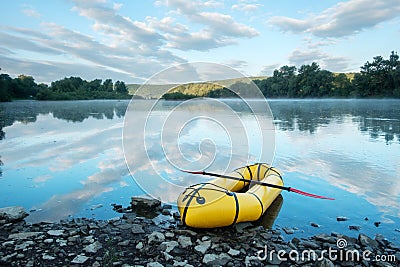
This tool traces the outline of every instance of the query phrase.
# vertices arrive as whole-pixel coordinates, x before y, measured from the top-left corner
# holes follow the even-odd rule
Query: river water
[[[176,168],[205,168],[214,171],[224,172],[248,163],[262,160],[272,164],[282,172],[285,184],[308,192],[334,197],[334,201],[314,199],[283,191],[273,228],[287,227],[294,228],[297,235],[301,236],[334,231],[354,236],[358,235],[357,231],[349,230],[350,225],[361,226],[361,232],[372,235],[380,233],[399,244],[400,237],[400,192],[400,100],[268,100],[273,117],[267,112],[258,117],[235,100],[222,101],[224,109],[230,109],[229,114],[219,111],[221,101],[205,100],[186,106],[179,102],[159,102],[156,109],[152,109],[154,102],[139,101],[128,111],[130,121],[124,121],[128,101],[102,101],[72,101],[52,102],[18,101],[10,103],[0,103],[0,207],[15,205],[23,206],[32,213],[27,219],[32,222],[43,220],[54,221],[69,217],[90,217],[105,219],[117,216],[110,204],[117,203],[127,207],[131,196],[147,193],[173,203],[180,191],[153,179],[152,172],[169,182],[184,186],[203,181],[208,178],[182,175]],[[269,144],[260,145],[264,132],[256,127],[259,120],[271,120],[272,130],[266,122]],[[177,166],[179,159],[176,154],[180,155],[182,162],[187,162],[187,166]],[[335,219],[339,216],[348,217],[347,221],[339,222]],[[124,151],[133,162],[125,162]],[[172,136],[167,134],[175,128],[179,129]],[[143,144],[147,154],[139,154]],[[311,223],[318,224],[318,228],[311,226]],[[160,139],[161,146],[154,145]],[[177,126],[180,117],[183,123]],[[164,168],[168,164],[175,168]]]

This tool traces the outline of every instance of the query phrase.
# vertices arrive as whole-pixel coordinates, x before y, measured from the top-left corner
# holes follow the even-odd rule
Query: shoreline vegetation
[[[275,70],[271,77],[240,78],[222,81],[195,83],[173,86],[168,93],[163,94],[162,98],[168,100],[181,100],[199,97],[222,98],[236,98],[242,96],[252,98],[248,94],[249,80],[253,81],[258,87],[265,98],[400,98],[400,61],[397,52],[392,51],[388,59],[378,56],[374,57],[372,62],[367,61],[360,69],[360,73],[335,73],[322,69],[316,62],[298,67],[294,66],[283,66]],[[114,83],[111,79],[86,81],[79,77],[71,77],[51,82],[50,86],[43,83],[37,84],[32,76],[22,75],[12,79],[8,74],[2,73],[0,77],[0,102],[4,102],[21,99],[52,100],[80,100],[103,99],[127,99],[134,98],[141,99],[152,98],[161,85],[146,85],[141,95],[134,94],[141,85],[135,84],[126,85],[122,80]]]

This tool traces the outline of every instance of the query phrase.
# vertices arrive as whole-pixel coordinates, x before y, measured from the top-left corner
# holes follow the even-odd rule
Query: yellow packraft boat
[[[245,181],[239,181],[226,178],[217,178],[209,182],[196,184],[185,189],[179,196],[177,202],[180,215],[182,221],[185,225],[197,228],[210,228],[228,226],[239,222],[252,221],[258,220],[266,210],[280,193],[281,189],[269,187],[257,184],[253,185],[249,182]],[[249,180],[258,181],[279,186],[283,186],[283,181],[279,172],[274,168],[265,164],[258,163],[253,165],[242,167],[235,170],[226,176]]]

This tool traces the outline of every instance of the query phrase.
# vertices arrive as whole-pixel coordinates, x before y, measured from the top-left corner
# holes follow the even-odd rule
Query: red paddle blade
[[[316,198],[330,200],[336,200],[333,198],[327,197],[313,194],[302,191],[294,188],[290,188],[290,192],[292,192],[306,196]]]

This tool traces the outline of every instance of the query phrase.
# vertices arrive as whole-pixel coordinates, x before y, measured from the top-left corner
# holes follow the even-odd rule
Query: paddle
[[[211,176],[220,178],[224,178],[234,180],[255,183],[253,184],[258,184],[264,186],[280,189],[285,190],[289,192],[292,192],[306,196],[316,198],[330,200],[336,200],[333,198],[327,197],[313,194],[309,193],[290,187],[281,186],[264,182],[251,180],[224,175],[213,173],[202,171],[194,171],[182,170],[180,171],[193,174],[197,174]]]

